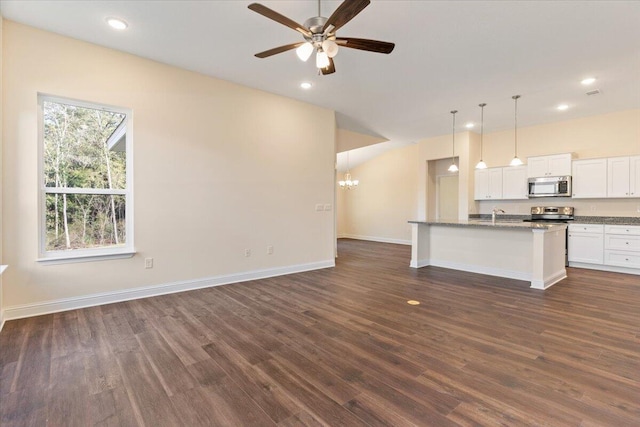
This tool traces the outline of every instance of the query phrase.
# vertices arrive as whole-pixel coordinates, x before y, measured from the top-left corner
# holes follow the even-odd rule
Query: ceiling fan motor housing
[[[304,26],[310,30],[314,35],[321,35],[323,31],[324,24],[327,22],[328,18],[318,16],[307,19],[304,23]],[[307,40],[312,41],[311,38]]]

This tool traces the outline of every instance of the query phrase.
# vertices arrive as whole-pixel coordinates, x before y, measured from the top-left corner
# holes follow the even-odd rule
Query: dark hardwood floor
[[[417,270],[409,268],[410,247],[342,239],[336,268],[169,295],[7,322],[0,336],[0,425],[5,426],[206,426],[379,426],[531,425],[542,426],[640,426],[640,277],[571,268],[570,277],[547,291],[532,290],[523,282],[429,267]],[[408,305],[407,300],[419,300],[421,305]]]

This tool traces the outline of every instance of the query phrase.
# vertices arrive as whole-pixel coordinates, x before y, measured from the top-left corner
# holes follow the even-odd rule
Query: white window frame
[[[38,262],[45,264],[58,264],[106,260],[110,259],[131,258],[135,253],[134,245],[133,172],[133,115],[130,109],[92,102],[83,101],[38,93],[38,200]],[[44,176],[44,101],[94,109],[100,109],[125,114],[126,126],[125,136],[126,140],[126,188],[121,190],[46,187]],[[64,194],[94,194],[125,195],[126,242],[123,246],[85,249],[46,251],[46,194]]]

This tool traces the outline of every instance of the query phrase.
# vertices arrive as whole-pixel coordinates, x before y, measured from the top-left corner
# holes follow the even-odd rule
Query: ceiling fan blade
[[[327,30],[332,26],[331,32],[334,32],[346,24],[370,4],[370,0],[345,0],[332,14],[324,25],[322,31],[326,34]]]
[[[321,73],[324,75],[335,73],[335,65],[333,59],[334,58],[329,58],[329,66],[326,67],[321,69]]]
[[[303,26],[271,9],[257,3],[253,3],[248,6],[249,9],[277,22],[295,30],[308,37],[311,37],[312,35],[311,31]]]
[[[388,54],[392,52],[396,44],[388,42],[374,40],[355,38],[336,38],[335,41],[339,46],[356,49],[380,53]]]
[[[260,58],[264,58],[277,54],[290,50],[294,49],[298,47],[303,44],[305,43],[303,42],[297,42],[299,43],[295,43],[277,47],[272,49],[255,54],[256,57]]]

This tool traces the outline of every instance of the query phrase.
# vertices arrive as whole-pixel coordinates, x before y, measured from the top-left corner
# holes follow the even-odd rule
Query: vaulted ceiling
[[[301,34],[247,9],[250,1],[235,0],[225,1],[29,1],[1,0],[0,11],[4,18],[277,94],[336,110],[339,128],[385,139],[391,147],[414,143],[420,139],[451,132],[451,109],[458,109],[459,131],[468,122],[478,123],[480,114],[478,104],[485,101],[485,132],[504,130],[513,126],[513,95],[519,94],[519,126],[533,125],[640,107],[640,1],[432,1],[373,0],[367,8],[337,32],[340,37],[359,37],[395,42],[395,50],[388,55],[341,48],[335,59],[336,73],[326,76],[318,75],[312,60],[301,63],[293,50],[263,59],[253,57],[256,52],[303,40]],[[270,1],[259,2],[299,23],[318,14],[316,0]],[[123,18],[130,26],[117,33],[104,23],[108,16]],[[321,1],[321,14],[327,18],[342,2]],[[598,78],[594,86],[584,87],[579,82],[588,75]],[[310,90],[301,90],[299,84],[305,80],[314,84]],[[587,97],[586,91],[598,88],[601,94]],[[565,102],[570,108],[561,112],[555,108]]]

